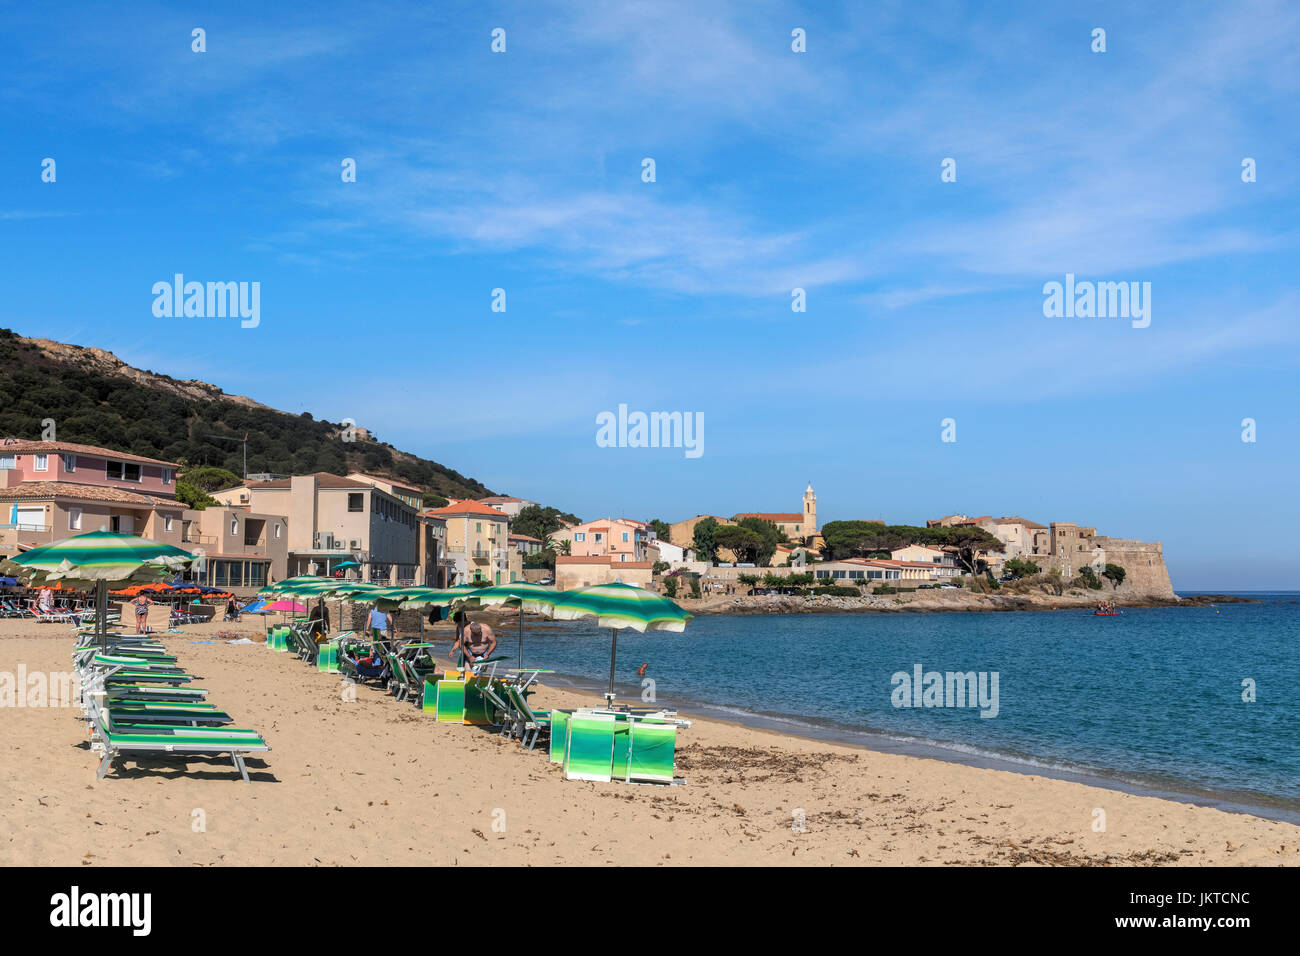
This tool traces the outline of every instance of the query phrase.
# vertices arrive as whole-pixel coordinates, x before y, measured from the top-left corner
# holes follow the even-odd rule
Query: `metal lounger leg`
[[[109,770],[116,755],[113,751],[106,750],[104,755],[100,762],[98,770],[97,779],[103,779]]]
[[[241,773],[243,780],[246,784],[250,782],[249,777],[242,755],[235,751],[232,755],[235,766]]]

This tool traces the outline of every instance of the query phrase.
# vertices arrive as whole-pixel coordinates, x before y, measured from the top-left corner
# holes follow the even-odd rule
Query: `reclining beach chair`
[[[106,775],[117,758],[125,756],[204,756],[229,753],[246,784],[250,781],[244,759],[246,754],[267,752],[271,749],[256,731],[243,729],[188,727],[158,727],[138,728],[129,732],[115,731],[93,695],[88,701],[93,736],[92,749],[103,752],[97,775],[100,780]]]
[[[551,731],[551,716],[549,711],[533,711],[527,700],[527,692],[522,690],[513,682],[506,682],[503,687],[513,720],[512,732],[528,750],[535,748],[540,735],[544,732],[549,735]]]

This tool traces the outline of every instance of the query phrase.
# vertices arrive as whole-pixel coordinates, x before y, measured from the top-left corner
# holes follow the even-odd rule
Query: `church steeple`
[[[814,535],[817,531],[817,498],[810,481],[803,495],[802,533],[806,536]]]

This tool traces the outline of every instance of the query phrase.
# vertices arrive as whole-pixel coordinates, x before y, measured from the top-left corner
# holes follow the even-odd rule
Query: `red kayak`
[[[1094,611],[1094,616],[1116,616],[1120,613],[1117,611]]]

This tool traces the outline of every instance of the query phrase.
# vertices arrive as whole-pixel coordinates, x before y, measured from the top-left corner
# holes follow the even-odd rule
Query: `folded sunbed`
[[[187,727],[147,727],[124,733],[114,730],[93,699],[88,703],[96,742],[91,746],[103,752],[97,776],[102,780],[119,756],[173,756],[230,754],[245,783],[250,782],[243,756],[252,753],[268,752],[270,748],[256,731],[243,729]]]

